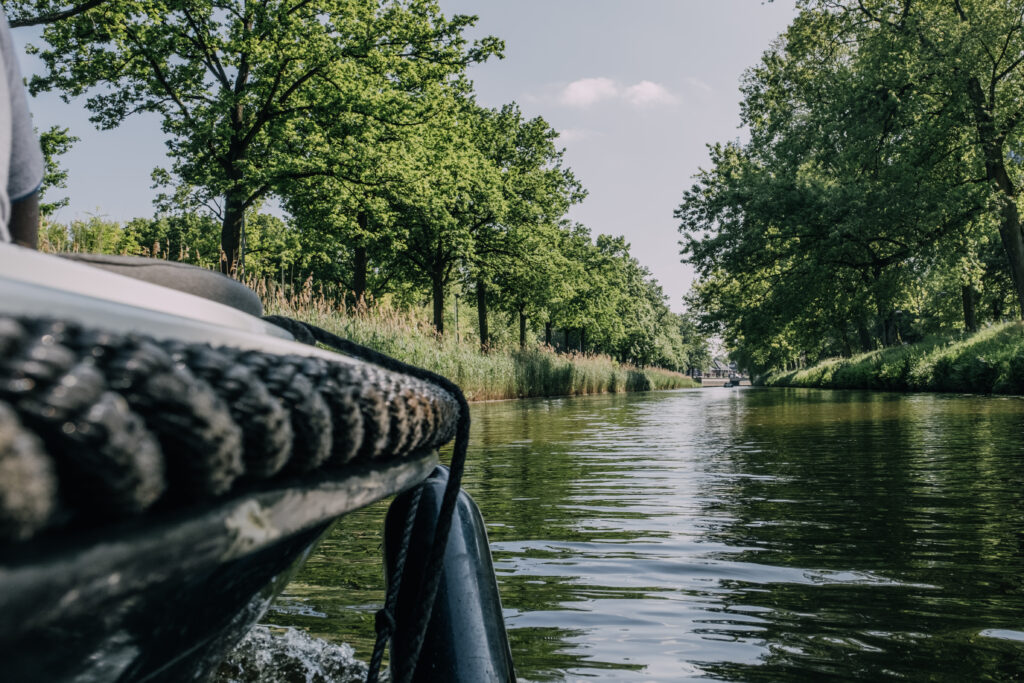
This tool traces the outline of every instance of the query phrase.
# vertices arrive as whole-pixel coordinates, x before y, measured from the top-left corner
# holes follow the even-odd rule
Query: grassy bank
[[[1016,322],[993,326],[964,337],[929,339],[916,344],[874,351],[849,358],[830,359],[808,368],[769,375],[763,379],[763,384],[770,386],[873,389],[900,391],[921,391],[1024,394],[1024,323]]]
[[[691,379],[682,374],[666,370],[625,366],[606,356],[557,354],[544,346],[524,350],[496,348],[484,355],[472,340],[458,340],[451,334],[439,338],[430,326],[411,314],[378,307],[367,309],[341,309],[309,292],[295,297],[285,297],[273,289],[257,286],[267,313],[284,315],[305,321],[414,365],[420,366],[445,376],[461,386],[468,400],[475,401],[531,397],[573,395],[680,388],[697,386]]]

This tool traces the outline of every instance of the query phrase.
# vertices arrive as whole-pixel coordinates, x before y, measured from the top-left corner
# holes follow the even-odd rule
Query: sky
[[[560,143],[566,150],[565,161],[589,193],[585,201],[572,209],[570,217],[588,226],[593,234],[625,235],[634,256],[650,269],[665,291],[672,310],[683,311],[683,297],[693,278],[692,270],[680,262],[677,223],[672,214],[699,169],[709,164],[706,144],[742,138],[739,122],[740,83],[744,70],[753,65],[795,16],[794,0],[539,0],[439,0],[444,14],[475,14],[480,18],[468,37],[494,35],[506,40],[505,59],[474,66],[470,72],[480,105],[495,107],[515,101],[527,116],[541,116],[560,133]],[[62,160],[69,173],[69,206],[55,216],[60,222],[97,215],[116,220],[153,215],[151,169],[166,164],[164,141],[156,116],[137,116],[113,131],[95,131],[80,99],[65,105],[55,94],[44,94],[29,102],[39,129],[60,124],[82,139]],[[39,36],[32,28],[13,31],[19,47]],[[30,73],[40,65],[24,55],[22,70]]]

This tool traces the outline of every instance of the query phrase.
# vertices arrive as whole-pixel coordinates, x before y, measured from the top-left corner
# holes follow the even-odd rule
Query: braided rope
[[[432,381],[375,367],[301,355],[284,355],[155,339],[143,335],[97,331],[73,323],[37,318],[0,315],[0,542],[25,540],[54,527],[95,522],[139,514],[156,505],[168,506],[221,496],[253,482],[343,465],[354,460],[397,459],[447,442],[456,430],[457,405],[451,392]]]
[[[468,447],[470,423],[469,405],[458,386],[446,378],[430,371],[410,365],[379,352],[360,345],[312,325],[281,316],[269,316],[264,319],[290,331],[296,339],[315,342],[390,370],[433,383],[450,393],[456,400],[459,411],[449,479],[442,498],[435,534],[416,601],[417,609],[413,625],[409,662],[403,662],[403,670],[391,672],[397,683],[408,683],[412,679],[425,638],[441,578],[441,570],[457,496],[460,489]],[[372,669],[370,676],[377,677]]]

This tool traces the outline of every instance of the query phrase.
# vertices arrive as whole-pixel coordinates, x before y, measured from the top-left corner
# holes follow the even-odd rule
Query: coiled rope
[[[269,316],[264,319],[287,330],[299,341],[308,344],[320,343],[332,349],[380,366],[386,369],[433,383],[451,394],[456,400],[459,410],[449,479],[443,495],[434,537],[423,577],[417,594],[415,618],[413,622],[409,661],[401,663],[401,668],[392,667],[393,680],[402,683],[411,681],[426,635],[440,582],[442,565],[457,497],[460,490],[468,447],[470,420],[469,406],[460,388],[443,376],[408,364],[333,334],[315,326],[282,316]],[[384,647],[394,630],[394,609],[397,598],[406,551],[418,501],[418,496],[413,502],[406,520],[401,551],[389,584],[385,605],[376,619],[377,637],[367,681],[373,683],[377,680]]]

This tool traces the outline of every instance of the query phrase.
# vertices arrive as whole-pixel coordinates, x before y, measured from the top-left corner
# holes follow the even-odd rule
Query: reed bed
[[[411,364],[425,368],[449,378],[462,388],[468,400],[475,401],[672,389],[697,386],[690,378],[680,373],[654,368],[638,368],[622,364],[608,356],[591,354],[559,354],[549,347],[537,346],[521,350],[517,348],[493,348],[484,354],[474,342],[456,339],[454,335],[437,336],[431,325],[411,311],[399,311],[383,305],[343,306],[318,293],[308,281],[300,292],[290,293],[271,282],[262,281],[252,284],[263,301],[267,313],[284,315],[305,321]]]
[[[934,337],[915,344],[878,350],[848,358],[829,359],[808,368],[782,373],[773,373],[763,379],[764,385],[856,389],[1014,394],[1024,394],[1024,321],[993,325],[973,334],[942,338]]]
[[[429,369],[451,379],[461,386],[469,400],[478,401],[518,398],[686,388],[700,386],[683,374],[657,368],[638,368],[619,363],[609,356],[592,354],[560,354],[545,346],[534,346],[525,350],[500,346],[482,354],[474,340],[460,340],[453,335],[438,336],[421,312],[396,309],[384,304],[349,306],[341,305],[308,280],[303,285],[294,287],[266,279],[250,279],[246,283],[260,295],[267,313],[285,315],[303,320],[412,364]],[[45,222],[40,233],[40,250],[48,253],[77,252],[141,255],[167,259],[172,257],[166,244],[143,248],[117,223],[95,218],[86,221],[73,221],[69,226]],[[204,267],[215,267],[217,262],[200,259],[197,247],[180,246],[180,259],[190,260]]]

